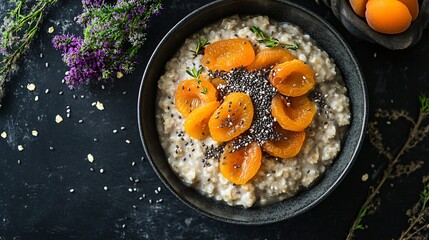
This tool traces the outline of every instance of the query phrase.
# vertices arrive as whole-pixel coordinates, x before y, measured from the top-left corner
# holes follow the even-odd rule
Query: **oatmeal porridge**
[[[247,208],[256,205],[263,205],[283,200],[312,185],[324,172],[334,160],[341,148],[341,140],[346,131],[350,121],[349,100],[347,96],[347,90],[333,61],[323,50],[319,49],[314,41],[297,27],[289,23],[279,23],[264,16],[232,16],[211,25],[188,38],[183,45],[167,64],[164,73],[158,81],[156,120],[161,143],[171,168],[185,183],[208,197],[225,202],[230,205],[241,205]],[[308,72],[313,71],[311,89],[294,90],[295,95],[290,95],[278,85],[284,83],[275,81],[276,73],[280,76],[279,63],[257,71],[250,71],[250,66],[254,66],[256,61],[244,63],[248,58],[244,53],[236,57],[229,56],[225,61],[227,66],[235,59],[244,59],[233,69],[224,69],[208,56],[211,50],[210,45],[222,41],[223,45],[218,44],[218,49],[231,48],[238,45],[233,41],[241,41],[241,47],[251,48],[258,60],[258,54],[268,49],[287,49],[291,57],[285,63],[294,64],[305,72],[301,77],[305,80]],[[241,117],[252,107],[251,115],[246,115],[248,121],[241,120],[242,126],[248,124],[235,135],[223,130],[206,132],[200,131],[195,136],[190,130],[212,124],[221,114],[222,107],[231,108],[230,99],[239,99]],[[279,118],[270,115],[275,115],[274,102],[278,101],[287,105],[294,104],[295,99],[304,99],[309,112],[313,111],[304,127],[287,124]],[[232,174],[249,166],[239,165],[231,166],[231,175],[225,175],[222,158],[230,157],[244,149],[248,150],[255,147],[259,152],[251,152],[259,156],[257,166],[248,169],[252,173],[243,181]],[[201,102],[213,97],[219,101],[207,101],[203,108],[210,109],[210,122],[203,126],[189,120],[189,116],[205,116],[201,106],[195,109],[186,109],[187,105],[178,107],[178,95],[180,90],[187,92],[191,85],[198,89]],[[290,157],[280,157],[273,152],[268,143],[276,140],[284,129],[290,130],[299,146],[287,151],[297,151]],[[249,101],[247,110],[241,104]],[[230,146],[230,139],[237,146]],[[304,101],[296,100],[300,104]],[[295,88],[289,85],[288,89]],[[228,147],[234,150],[227,151]],[[278,63],[280,58],[276,57]]]

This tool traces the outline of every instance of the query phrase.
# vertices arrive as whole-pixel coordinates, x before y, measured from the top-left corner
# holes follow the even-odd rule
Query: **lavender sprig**
[[[71,35],[64,35],[56,36],[53,40],[54,47],[63,52],[63,60],[70,69],[68,74],[65,78],[66,82],[70,89],[76,88],[77,86],[90,80],[96,80],[107,79],[123,72],[128,73],[134,70],[135,59],[136,55],[141,48],[146,39],[146,35],[145,31],[149,20],[152,15],[157,15],[161,9],[161,0],[117,0],[116,4],[108,4],[103,0],[83,0],[83,13],[76,18],[76,21],[84,28],[83,37],[78,37]]]
[[[3,20],[3,23],[0,27],[0,55],[2,55],[0,63],[0,104],[3,97],[5,84],[12,74],[16,69],[16,64],[26,52],[40,27],[46,11],[45,10],[50,6],[56,3],[59,0],[35,0],[31,1],[27,0],[12,0],[11,3],[15,4],[15,8],[8,12],[6,16]]]

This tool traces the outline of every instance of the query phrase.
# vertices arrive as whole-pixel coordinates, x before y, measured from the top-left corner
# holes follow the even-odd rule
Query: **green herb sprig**
[[[260,43],[261,43],[265,42],[265,46],[270,48],[273,47],[279,46],[287,48],[291,50],[296,50],[299,48],[299,44],[295,41],[294,40],[293,44],[289,44],[280,42],[278,39],[274,38],[272,34],[268,37],[266,37],[265,33],[259,28],[255,26],[254,26],[250,28],[251,31],[261,38],[262,39],[256,40]]]
[[[196,50],[191,50],[191,53],[192,51],[194,55],[194,59],[199,53],[200,55],[203,51],[205,46],[209,44],[209,42],[207,38],[205,38],[201,39],[199,34],[198,36],[197,34],[197,45],[195,49]]]
[[[191,70],[186,70],[186,73],[192,77],[196,79],[197,83],[201,86],[203,90],[201,92],[202,94],[206,94],[208,91],[208,89],[202,85],[202,80],[201,82],[200,75],[202,74],[203,68],[201,67],[198,69],[197,70],[194,66]]]
[[[9,1],[15,4],[15,8],[8,12],[5,18],[3,19],[3,23],[0,27],[0,55],[3,55],[0,62],[0,103],[3,96],[5,83],[16,69],[16,65],[17,63],[25,53],[39,30],[46,12],[45,10],[50,6],[55,4],[59,0],[37,0],[30,4],[33,1],[19,0]]]

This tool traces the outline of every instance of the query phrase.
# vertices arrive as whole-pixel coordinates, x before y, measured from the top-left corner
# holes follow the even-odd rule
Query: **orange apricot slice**
[[[315,83],[314,78],[314,72],[311,67],[307,65],[303,62],[299,60],[295,59],[290,61],[289,61],[276,65],[271,72],[269,79],[272,85],[277,88],[280,93],[286,96],[292,96],[290,97],[300,96],[306,93],[313,88]]]
[[[417,17],[419,13],[419,5],[418,0],[398,0],[401,2],[405,5],[406,5],[409,10],[410,13],[412,17],[412,21],[414,21]]]
[[[188,79],[190,80],[185,80],[180,83],[176,91],[175,101],[175,105],[178,111],[185,117],[195,109],[207,103],[212,102],[217,100],[217,95],[216,90],[211,83],[206,80],[202,79],[200,84],[197,79]]]
[[[202,62],[203,65],[207,67],[212,71],[218,70],[221,71],[229,71],[234,68],[242,66],[244,67],[248,65],[253,61],[255,57],[255,53],[251,43],[246,39],[237,38],[239,39],[228,39],[217,41],[206,46],[204,52],[204,56]]]
[[[225,80],[218,78],[214,78],[211,82],[214,87],[216,88],[220,85],[227,85],[227,82]]]
[[[250,128],[253,118],[254,110],[253,105],[251,99],[247,94],[238,92],[234,92],[226,96],[223,102],[213,114],[209,120],[209,127],[210,133],[212,137],[215,141],[223,142],[231,140],[236,137]]]
[[[264,143],[262,147],[264,151],[273,156],[283,158],[290,158],[295,156],[299,153],[304,142],[306,136],[305,131],[301,131],[297,132],[285,130],[276,124],[274,127],[274,131],[280,134],[279,138],[276,140],[269,140]]]
[[[255,60],[246,68],[250,71],[257,70],[263,68],[268,68],[276,64],[281,63],[295,59],[295,56],[291,54],[288,50],[280,47],[276,47],[274,48],[270,48],[264,49],[257,53],[255,57]]]
[[[308,99],[306,95],[301,96],[297,97],[285,97],[278,94],[272,99],[271,110],[272,116],[274,117],[283,129],[293,131],[302,131],[311,123],[316,112],[316,108],[313,102]]]
[[[405,4],[397,0],[369,0],[366,6],[366,10],[365,14],[368,25],[373,29],[378,32],[388,34],[395,34],[403,32],[410,26],[412,19],[410,12]]]
[[[357,15],[361,17],[365,17],[366,5],[368,1],[369,0],[349,0],[349,2],[353,10]]]
[[[234,151],[234,147],[231,141],[226,145],[222,154],[220,158],[219,166],[221,174],[227,179],[235,184],[244,184],[254,177],[258,171],[261,165],[262,153],[260,146],[257,142],[253,142],[246,146]]]
[[[184,124],[184,129],[188,135],[194,138],[199,140],[203,140],[210,135],[209,127],[208,126],[208,122],[211,116],[215,110],[219,107],[220,103],[216,101],[215,102],[211,102],[197,108],[190,113],[186,118]]]

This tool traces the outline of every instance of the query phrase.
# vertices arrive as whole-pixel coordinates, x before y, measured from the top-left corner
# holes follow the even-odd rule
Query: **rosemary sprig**
[[[205,46],[209,44],[209,42],[207,38],[205,38],[201,39],[199,34],[198,36],[197,34],[197,45],[195,50],[191,50],[192,53],[193,51],[194,58],[199,54],[201,54],[204,49]]]
[[[379,137],[375,140],[370,140],[373,145],[388,159],[388,165],[384,172],[380,181],[374,186],[370,186],[370,193],[363,205],[361,207],[358,214],[348,232],[346,239],[349,240],[353,239],[356,230],[363,229],[361,222],[366,215],[366,211],[373,206],[373,201],[378,195],[385,182],[393,176],[393,171],[397,166],[401,158],[406,152],[414,147],[425,138],[429,131],[429,125],[423,126],[422,125],[423,120],[429,115],[429,97],[422,94],[419,96],[420,108],[419,115],[416,122],[415,120],[409,118],[407,114],[398,113],[391,117],[393,119],[397,119],[401,117],[409,122],[412,126],[406,141],[396,155],[390,154],[385,154],[387,151],[380,142],[382,137]],[[378,117],[390,117],[387,115],[382,115]]]
[[[198,69],[197,70],[194,66],[191,70],[186,70],[186,73],[192,77],[196,79],[197,83],[201,86],[203,90],[201,92],[202,94],[206,94],[208,91],[208,89],[202,85],[202,82],[200,78],[201,74],[202,74],[203,68],[201,67]]]
[[[424,95],[425,94],[420,94],[419,99],[420,103],[420,107],[421,111],[428,112],[429,112],[429,98]]]
[[[399,239],[400,240],[406,240],[413,239],[413,237],[425,228],[429,228],[429,224],[426,224],[425,221],[426,218],[429,214],[429,206],[427,206],[427,204],[429,200],[429,182],[427,182],[424,188],[420,194],[420,199],[418,203],[417,204],[418,209],[419,209],[411,219],[409,227],[403,232],[402,233]]]
[[[299,44],[295,41],[294,40],[293,44],[289,44],[280,42],[278,39],[274,38],[272,34],[268,37],[266,37],[265,33],[259,28],[255,26],[254,26],[250,28],[251,31],[261,38],[261,39],[258,40],[259,43],[261,43],[265,42],[265,46],[268,47],[274,47],[278,46],[285,47],[291,50],[296,50],[299,48]]]
[[[358,215],[358,220],[354,226],[353,225],[355,231],[356,230],[361,229],[365,229],[365,228],[361,223],[362,219],[366,216],[367,212],[368,209],[366,208],[361,208]]]
[[[31,8],[27,0],[14,0],[15,8],[8,12],[7,16],[3,19],[3,23],[0,29],[0,54],[4,55],[0,62],[0,102],[3,97],[5,84],[12,74],[16,69],[16,64],[26,52],[41,26],[42,21],[45,14],[45,10],[50,6],[56,3],[59,0],[36,0]]]

